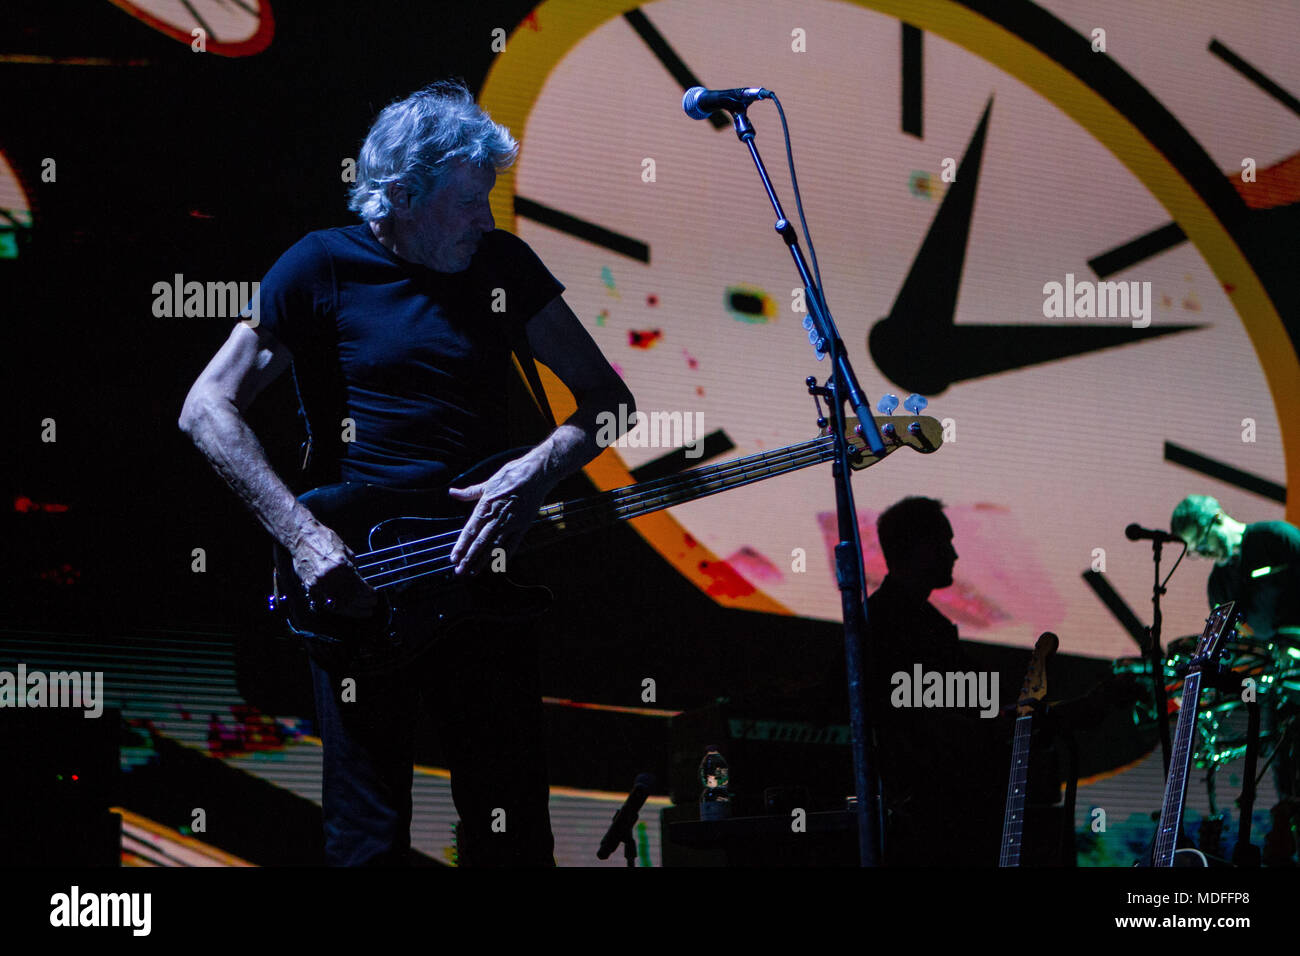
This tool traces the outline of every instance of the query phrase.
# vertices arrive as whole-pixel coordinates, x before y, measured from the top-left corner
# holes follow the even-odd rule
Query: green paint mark
[[[644,867],[650,867],[653,865],[650,857],[650,849],[649,845],[647,824],[643,821],[638,821],[636,826],[639,864]]]
[[[920,170],[913,170],[910,175],[908,186],[913,196],[929,200],[933,198],[935,190],[932,176],[928,171]]]

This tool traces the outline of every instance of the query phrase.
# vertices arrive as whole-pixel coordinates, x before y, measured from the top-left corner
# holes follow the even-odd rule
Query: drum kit
[[[1225,642],[1220,659],[1221,677],[1203,690],[1192,759],[1194,767],[1207,771],[1206,778],[1212,816],[1216,814],[1215,776],[1218,769],[1246,755],[1250,743],[1248,702],[1255,700],[1267,716],[1257,730],[1259,779],[1263,778],[1281,746],[1296,712],[1300,712],[1300,628],[1281,628],[1270,640],[1259,640],[1240,624],[1236,638]],[[1199,635],[1190,635],[1169,642],[1165,658],[1163,675],[1170,718],[1176,715],[1186,669]],[[1116,675],[1131,675],[1150,686],[1150,661],[1140,656],[1115,659],[1111,668]],[[1134,724],[1152,726],[1156,721],[1151,695],[1143,695],[1143,700],[1134,706]]]

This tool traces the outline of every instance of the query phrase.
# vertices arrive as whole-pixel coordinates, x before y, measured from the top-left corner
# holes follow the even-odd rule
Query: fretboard
[[[1185,681],[1175,739],[1171,756],[1165,793],[1153,855],[1153,867],[1171,867],[1176,848],[1183,812],[1190,761],[1191,749],[1198,709],[1201,674],[1197,672],[1188,675]]]
[[[558,538],[589,531],[831,460],[835,453],[833,440],[827,436],[774,450],[684,472],[680,474],[608,491],[587,498],[547,505],[540,509],[525,545],[535,546]]]
[[[1023,828],[1024,810],[1033,714],[1027,714],[1016,719],[1013,743],[999,867],[1019,867]]]

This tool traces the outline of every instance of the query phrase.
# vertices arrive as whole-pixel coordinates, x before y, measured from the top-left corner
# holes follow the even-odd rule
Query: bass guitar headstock
[[[1040,703],[1046,698],[1046,671],[1047,661],[1059,646],[1058,636],[1051,632],[1045,632],[1037,639],[1018,699],[1017,716],[1025,716],[1032,713],[1035,705]]]
[[[1188,665],[1188,673],[1199,672],[1208,664],[1213,665],[1217,660],[1226,636],[1232,632],[1236,617],[1235,602],[1226,602],[1216,606],[1206,620],[1206,626],[1198,641]]]
[[[854,452],[850,459],[852,470],[861,470],[873,465],[899,448],[909,447],[916,451],[928,454],[938,449],[943,443],[943,425],[932,416],[882,416],[875,418],[885,445],[880,453],[874,455],[869,449],[866,441],[861,432],[860,419],[848,417],[849,443]],[[829,429],[823,428],[820,434],[827,435]]]

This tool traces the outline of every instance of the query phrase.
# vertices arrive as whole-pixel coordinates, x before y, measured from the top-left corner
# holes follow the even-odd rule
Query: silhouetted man
[[[928,601],[932,591],[951,586],[956,558],[952,529],[938,500],[909,496],[883,512],[877,522],[878,537],[889,573],[869,599],[869,700],[879,748],[879,765],[889,816],[885,862],[896,866],[996,866],[1009,758],[1006,723],[972,699],[957,700],[946,694],[935,706],[917,706],[916,676],[934,673],[980,675],[980,669],[966,656],[954,625]],[[992,707],[995,714],[999,704],[994,675],[984,671],[984,682],[994,688]]]

